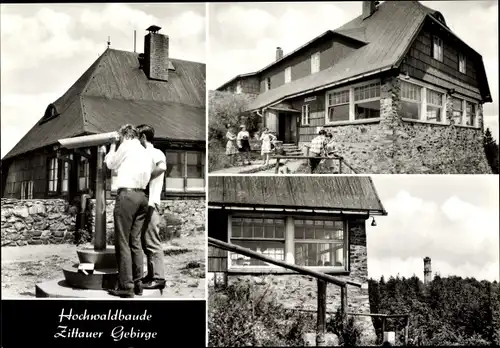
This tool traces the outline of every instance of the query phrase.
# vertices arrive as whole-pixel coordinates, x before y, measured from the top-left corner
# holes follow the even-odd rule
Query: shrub
[[[209,313],[208,314],[209,346],[224,346],[228,347],[249,346],[303,346],[302,336],[313,322],[311,315],[289,311],[276,301],[269,289],[261,293],[258,289],[247,283],[239,283],[217,290],[211,287],[208,302]]]
[[[362,332],[361,330],[355,322],[355,320],[352,316],[348,317],[342,315],[340,308],[338,308],[334,317],[329,319],[326,324],[326,330],[333,333],[338,336],[339,340],[339,344],[342,346],[355,346],[360,344],[360,340]]]

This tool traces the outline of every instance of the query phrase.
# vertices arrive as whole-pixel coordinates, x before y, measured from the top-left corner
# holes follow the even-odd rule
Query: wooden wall
[[[228,232],[227,228],[228,222],[228,216],[224,211],[216,209],[208,209],[208,224],[207,228],[209,236],[220,240],[226,242],[228,241]],[[208,251],[208,272],[226,272],[228,268],[228,255],[227,251],[215,247],[209,246]]]
[[[329,36],[316,42],[292,57],[283,61],[263,72],[260,76],[260,93],[266,92],[266,79],[271,77],[271,88],[277,88],[285,83],[284,76],[284,72],[287,67],[291,65],[291,77],[292,81],[305,77],[311,74],[311,55],[319,51],[320,53],[320,70],[326,69],[332,66],[358,48],[359,44],[347,40],[337,36],[334,37]]]
[[[447,34],[442,31],[439,31],[429,24],[426,24],[412,45],[401,66],[402,70],[407,71],[410,76],[444,88],[455,88],[458,92],[475,98],[480,97],[478,93],[478,80],[475,62],[468,49],[458,44]],[[433,35],[435,34],[443,40],[443,62],[437,60],[433,58]],[[459,71],[458,64],[458,56],[460,52],[466,56],[466,73],[464,74]]]
[[[325,124],[325,91],[314,94],[300,97],[296,99],[292,100],[292,107],[297,110],[302,110],[302,105],[308,104],[310,109],[310,120],[309,125],[303,125],[301,122],[299,129],[299,142],[310,142],[317,134],[316,128]],[[310,100],[311,98],[315,98],[314,100]],[[298,116],[301,118],[301,115]]]

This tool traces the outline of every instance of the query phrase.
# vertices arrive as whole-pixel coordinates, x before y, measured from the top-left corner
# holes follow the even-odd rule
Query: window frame
[[[63,194],[68,194],[69,192],[69,184],[71,172],[71,165],[69,162],[65,161],[60,161],[62,162],[61,169],[61,175],[60,173],[61,181],[61,188],[60,192]],[[68,155],[68,159],[72,161],[73,159],[73,154],[71,153],[69,154]],[[64,187],[64,183],[66,182],[67,189],[65,191]],[[65,179],[66,173],[67,171],[67,176]]]
[[[265,91],[267,91],[271,90],[271,77],[266,77],[265,80]]]
[[[458,69],[460,73],[465,74],[467,69],[466,70],[467,61],[466,57],[463,53],[459,52],[458,55]]]
[[[301,266],[313,270],[333,274],[346,275],[350,273],[350,248],[349,219],[338,214],[324,215],[319,216],[302,214],[279,214],[237,211],[232,211],[227,216],[227,233],[229,242],[234,239],[241,240],[253,240],[250,238],[240,238],[232,236],[232,218],[245,218],[284,219],[284,238],[283,242],[284,248],[284,262],[290,263],[290,259],[286,255],[293,254],[293,265],[297,265],[295,258],[295,246],[297,239],[295,239],[295,220],[343,221],[343,239],[342,243],[332,243],[331,240],[319,240],[314,239],[314,243],[320,244],[330,242],[330,244],[342,244],[343,248],[343,266]],[[228,250],[227,261],[228,272],[241,273],[286,273],[290,271],[276,265],[262,265],[250,266],[232,265],[231,254]],[[299,239],[299,242],[308,242],[308,239]],[[293,230],[289,229],[288,224],[293,225]],[[257,238],[256,240],[268,240],[264,238]]]
[[[284,83],[286,84],[291,82],[292,81],[291,66],[289,66],[284,69]]]
[[[350,124],[378,122],[380,119],[380,117],[374,118],[356,119],[355,111],[355,107],[356,103],[376,100],[380,101],[381,97],[372,98],[358,101],[354,102],[355,96],[355,89],[358,88],[374,84],[379,84],[382,88],[381,79],[373,79],[342,87],[332,89],[325,92],[325,113],[324,118],[326,126],[333,126],[337,125]],[[344,105],[349,104],[349,120],[329,121],[329,108],[336,105],[329,105],[329,95],[337,92],[349,90],[349,103],[337,104],[338,105]]]
[[[55,155],[47,158],[47,195],[57,195],[60,191],[60,170],[59,159]],[[52,168],[52,163],[55,163],[54,168]],[[52,186],[51,183],[55,183]]]
[[[316,52],[312,54],[311,55],[311,75],[320,71],[320,61],[321,57],[320,52]]]
[[[301,125],[306,126],[310,125],[310,104],[303,104],[301,110]]]
[[[440,62],[443,62],[444,58],[444,43],[442,39],[438,36],[437,35],[433,35],[432,44],[432,58]],[[436,50],[436,45],[439,49],[440,50]],[[437,51],[438,55],[436,57],[436,53]]]
[[[206,151],[202,151],[193,149],[168,149],[162,150],[166,156],[167,166],[167,172],[169,163],[168,160],[168,154],[177,153],[177,154],[181,153],[182,177],[174,176],[176,177],[170,177],[166,172],[164,177],[162,190],[164,195],[179,194],[206,194],[206,185],[207,181],[206,174]],[[203,190],[195,189],[189,189],[188,183],[188,179],[193,178],[188,176],[188,165],[187,161],[188,153],[196,153],[197,155],[201,155],[201,164],[196,166],[201,166],[201,177],[196,177],[196,179],[203,179]],[[167,182],[168,178],[175,179],[183,178],[183,189],[168,189]]]
[[[91,160],[81,155],[77,163],[76,169],[77,173],[77,192],[81,193],[85,193],[90,191],[91,185],[91,170],[90,166]],[[86,169],[87,167],[86,174],[83,175],[85,176],[80,176],[80,169],[83,162],[84,165]],[[82,189],[80,186],[80,180],[81,178],[85,178],[86,182],[85,188]],[[85,152],[90,155],[92,154],[90,148],[86,148],[81,150]],[[85,170],[84,168],[84,172],[85,174]]]

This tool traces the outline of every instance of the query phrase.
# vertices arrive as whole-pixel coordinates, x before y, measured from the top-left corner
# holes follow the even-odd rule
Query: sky
[[[207,66],[207,85],[210,90],[215,89],[238,74],[254,72],[273,62],[275,58],[276,47],[281,47],[286,55],[327,30],[333,30],[361,14],[361,2],[345,2],[303,3],[299,2],[283,3],[215,3],[209,5],[209,52]],[[498,67],[498,1],[422,1],[423,4],[441,12],[452,31],[470,46],[482,55],[485,66],[493,102],[484,105],[484,126],[490,128],[494,138],[498,141],[499,90]]]
[[[479,280],[500,281],[499,228],[499,181],[497,175],[378,175],[372,177],[380,199],[389,215],[375,218],[377,226],[371,227],[371,219],[367,224],[368,266],[369,277],[379,279],[383,274],[385,278],[398,275],[410,277],[414,274],[423,280],[423,257],[431,257],[433,277],[437,272],[442,276],[454,275],[464,277],[473,277]]]
[[[43,115],[47,106],[61,96],[106,49],[109,36],[111,48],[130,51],[134,51],[134,30],[137,30],[137,52],[143,52],[144,37],[147,33],[146,28],[154,24],[163,28],[159,31],[169,36],[170,57],[206,63],[206,5],[202,3],[168,4],[117,4],[92,3],[86,4],[2,4],[0,8],[1,42],[1,152],[2,158],[31,128]]]

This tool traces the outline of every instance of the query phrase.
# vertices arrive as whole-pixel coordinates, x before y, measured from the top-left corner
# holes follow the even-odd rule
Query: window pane
[[[181,178],[184,177],[184,161],[185,153],[177,152],[167,152],[166,156],[167,158],[167,177],[177,178]]]
[[[263,219],[253,219],[254,233],[254,238],[263,238],[264,236],[264,226]]]
[[[427,105],[426,119],[429,121],[440,122],[441,122],[441,109],[442,108],[429,105]]]
[[[427,104],[431,104],[435,106],[442,106],[443,100],[443,94],[429,89],[427,89],[427,94],[426,92],[427,98]]]
[[[183,165],[181,164],[176,164],[171,166],[171,169],[168,174],[168,177],[175,178],[182,178],[183,176]]]
[[[420,111],[420,104],[412,102],[401,100],[401,114],[403,118],[415,119],[419,119]]]
[[[284,246],[284,242],[270,241],[251,241],[231,240],[231,244],[232,243],[240,246],[265,255],[269,257],[277,260],[284,261],[285,257]],[[259,260],[234,253],[230,253],[231,257],[231,266],[265,266],[272,265],[265,262]]]
[[[168,177],[167,179],[166,177],[166,184],[165,182],[166,187],[166,191],[184,191],[184,179],[182,178],[172,178]]]
[[[186,189],[190,191],[205,191],[205,179],[201,178],[187,178],[187,187]]]
[[[328,118],[329,122],[341,121],[345,121],[349,120],[349,104],[343,104],[345,105],[332,106],[328,108]]]
[[[420,103],[421,101],[421,87],[418,86],[407,82],[405,81],[401,81],[401,98],[407,99],[413,101]]]
[[[203,167],[200,165],[187,165],[187,177],[192,178],[199,178],[203,177]]]
[[[367,85],[363,86],[354,88],[354,100],[357,101],[368,99],[376,98],[380,97],[380,83],[374,83]]]
[[[306,266],[344,266],[343,255],[343,244],[327,243],[311,243],[295,242],[295,262],[297,265]]]
[[[187,152],[186,154],[187,160],[187,164],[190,165],[200,165],[201,163],[201,153],[195,152]]]
[[[466,102],[466,112],[467,116],[466,125],[473,126],[475,125],[476,108],[474,103]]]
[[[378,101],[366,102],[356,103],[355,108],[355,119],[360,119],[379,118],[380,116],[380,101],[376,100]]]

